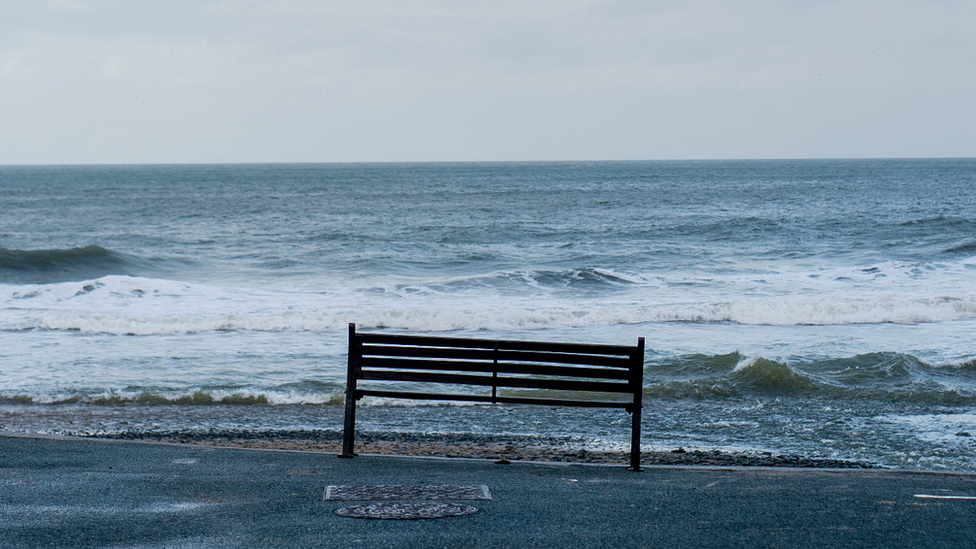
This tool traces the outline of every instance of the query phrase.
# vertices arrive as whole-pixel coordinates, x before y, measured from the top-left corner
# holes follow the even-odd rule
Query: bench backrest
[[[354,363],[353,375],[360,380],[388,381],[481,386],[492,389],[490,394],[361,389],[356,396],[368,396],[485,402],[624,408],[630,410],[640,402],[643,368],[643,339],[635,347],[511,340],[496,340],[357,333],[353,325],[350,332],[350,358]],[[499,394],[498,388],[521,389],[519,396]],[[547,396],[530,396],[533,390],[545,391]]]

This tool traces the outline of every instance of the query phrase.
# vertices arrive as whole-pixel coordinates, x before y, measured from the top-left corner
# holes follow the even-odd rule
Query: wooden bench
[[[508,340],[492,340],[366,333],[357,333],[355,324],[350,324],[342,457],[354,457],[356,401],[365,396],[390,398],[585,407],[620,408],[632,413],[630,469],[639,472],[644,346],[644,338],[639,338],[636,346],[623,346]],[[425,386],[416,391],[401,390],[410,382],[433,384],[436,389],[448,385],[482,386],[485,394],[446,392],[432,392]],[[396,386],[383,388],[381,383],[371,383],[371,388],[359,388],[359,381],[394,382]]]

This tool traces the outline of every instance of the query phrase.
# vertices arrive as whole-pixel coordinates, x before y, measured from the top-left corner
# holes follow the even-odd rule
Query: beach
[[[372,455],[476,459],[499,462],[524,461],[532,462],[628,465],[630,454],[601,450],[586,450],[586,441],[578,437],[546,438],[497,435],[460,435],[401,433],[367,433],[356,440],[357,454]],[[341,432],[290,432],[256,433],[248,431],[215,431],[204,433],[158,433],[138,435],[130,433],[92,438],[238,448],[309,451],[335,455],[341,453]],[[676,449],[668,451],[641,452],[642,465],[764,467],[799,467],[803,468],[860,469],[881,468],[875,464],[846,460],[815,458],[792,455],[775,455],[770,452],[744,453]]]

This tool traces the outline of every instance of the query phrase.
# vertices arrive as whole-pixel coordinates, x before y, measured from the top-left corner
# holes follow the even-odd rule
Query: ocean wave
[[[467,292],[474,290],[523,291],[527,289],[544,292],[561,292],[566,291],[579,292],[583,294],[632,288],[636,286],[661,285],[656,279],[615,271],[610,269],[585,267],[585,268],[521,270],[503,270],[489,273],[450,278],[396,283],[375,289],[399,295],[437,294]]]
[[[755,358],[742,361],[733,369],[732,374],[733,383],[740,385],[745,385],[751,388],[766,391],[794,393],[802,393],[819,390],[822,386],[814,378],[791,368],[786,363],[760,358]]]
[[[687,398],[703,400],[722,398],[764,397],[787,398],[818,398],[952,406],[976,404],[976,374],[972,360],[956,364],[932,364],[909,354],[897,353],[871,353],[845,358],[795,363],[759,357],[747,357],[735,353],[728,355],[707,356],[695,355],[661,364],[651,364],[645,370],[645,398]]]
[[[907,353],[871,353],[844,358],[815,361],[789,361],[731,353],[724,355],[695,355],[646,364],[643,395],[646,404],[656,406],[668,400],[759,402],[771,400],[787,402],[846,402],[951,407],[976,405],[976,373],[971,365],[948,367],[942,364],[930,364]],[[296,386],[232,388],[189,387],[181,389],[137,388],[65,391],[46,393],[19,392],[0,394],[0,405],[73,405],[116,406],[133,404],[144,406],[340,406],[344,400],[344,386],[340,383],[307,382]],[[367,398],[363,405],[385,407],[407,407],[470,406],[474,404],[435,401]],[[389,389],[417,389],[407,382],[383,385]],[[451,387],[455,390],[478,392],[482,389]],[[521,390],[511,389],[505,394],[521,394]]]
[[[285,391],[248,389],[230,390],[195,389],[167,391],[111,390],[98,393],[82,392],[65,392],[54,394],[28,394],[24,393],[5,395],[0,395],[0,404],[37,404],[50,405],[79,404],[109,406],[132,404],[165,406],[170,405],[196,406],[219,405],[341,405],[344,400],[343,389],[336,387],[331,390],[315,393],[300,393]]]
[[[976,241],[966,241],[944,250],[944,253],[948,255],[961,255],[970,256],[976,253]]]
[[[414,332],[497,331],[563,329],[673,322],[678,323],[734,323],[748,325],[787,326],[822,326],[864,324],[915,324],[972,318],[976,311],[972,304],[962,307],[923,309],[912,307],[895,313],[884,308],[845,315],[828,311],[806,314],[791,311],[747,310],[735,315],[736,306],[654,307],[627,309],[613,305],[551,306],[536,304],[522,308],[515,306],[428,308],[406,304],[402,306],[357,308],[353,306],[304,310],[255,310],[245,308],[236,312],[163,310],[154,313],[112,310],[100,311],[6,311],[0,319],[0,331],[18,331],[45,330],[135,336],[254,331],[263,332],[329,332],[343,329],[349,322],[355,322],[362,328]]]
[[[865,288],[861,283],[785,278],[773,284],[757,278],[746,292],[729,289],[733,283],[716,280],[689,281],[685,287],[675,278],[666,281],[600,269],[510,273],[504,277],[523,278],[517,291],[451,286],[457,282],[418,281],[411,284],[395,281],[379,287],[368,280],[357,285],[340,282],[328,288],[289,291],[276,288],[219,287],[164,279],[117,275],[70,282],[0,285],[0,331],[52,330],[123,335],[158,335],[226,331],[300,331],[317,332],[341,330],[351,321],[364,328],[423,332],[536,330],[667,323],[726,323],[763,326],[810,326],[943,323],[976,318],[976,295],[965,286],[932,288],[923,285],[915,291],[899,292],[897,285]],[[884,265],[851,274],[867,280],[879,276],[908,278],[915,267]],[[577,284],[615,287],[616,291],[525,291],[532,283],[548,287]],[[779,287],[795,283],[808,285],[786,293]]]
[[[899,224],[900,226],[907,227],[923,226],[928,227],[933,227],[937,229],[942,229],[948,227],[961,227],[968,230],[976,229],[976,223],[972,220],[960,217],[949,217],[942,215],[931,217],[906,221]]]
[[[249,389],[229,390],[195,389],[166,391],[152,390],[109,390],[97,393],[87,392],[62,392],[54,394],[31,394],[23,393],[4,395],[0,393],[0,405],[71,405],[116,406],[134,405],[147,406],[340,406],[344,404],[344,387],[334,386],[317,392],[297,392],[272,389]],[[365,406],[394,407],[408,407],[479,406],[483,403],[399,399],[390,399],[366,397],[359,404]]]
[[[812,326],[862,324],[911,324],[952,321],[976,317],[976,299],[973,295],[943,296],[938,297],[902,295],[891,293],[873,295],[793,295],[757,298],[741,298],[722,301],[665,308],[653,321],[667,320],[693,322],[731,322],[750,325],[808,325]]]
[[[64,249],[26,250],[13,250],[0,247],[0,283],[16,284],[35,283],[41,284],[80,279],[88,279],[113,274],[135,274],[137,260],[96,245]]]
[[[632,275],[617,272],[609,269],[593,268],[579,268],[575,269],[526,271],[498,273],[498,277],[506,279],[521,279],[533,286],[558,289],[593,286],[594,287],[622,287],[637,284],[647,283],[646,279]]]

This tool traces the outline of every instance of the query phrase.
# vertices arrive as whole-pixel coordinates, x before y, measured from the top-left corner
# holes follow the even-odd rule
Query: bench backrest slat
[[[376,356],[414,357],[436,359],[465,359],[472,360],[547,363],[592,365],[623,369],[631,368],[630,356],[610,356],[602,354],[579,354],[532,351],[516,351],[504,349],[483,349],[432,347],[363,344],[361,353],[363,357]]]
[[[616,355],[627,357],[632,355],[635,347],[591,344],[510,340],[497,340],[404,335],[392,334],[361,333],[356,336],[360,337],[363,344],[413,345],[431,347],[520,350],[539,351],[562,353]]]
[[[374,396],[384,398],[418,398],[426,400],[447,400],[467,402],[525,404],[583,407],[618,408],[627,408],[629,403],[622,401],[582,401],[578,400],[543,397],[501,396],[493,397],[482,395],[446,395],[439,393],[420,393],[412,392],[406,393],[394,391],[370,390],[364,390],[363,393],[367,396]]]
[[[570,380],[554,378],[524,378],[502,377],[405,371],[395,371],[371,370],[363,369],[360,380],[419,382],[513,388],[526,388],[585,392],[590,393],[602,392],[607,393],[632,393],[632,387],[626,383],[617,383]],[[580,400],[587,399],[581,395]]]
[[[630,373],[624,370],[601,368],[591,368],[579,366],[563,366],[544,364],[505,363],[455,361],[441,360],[431,361],[412,359],[363,357],[360,365],[364,368],[376,368],[410,370],[428,370],[449,371],[556,376],[598,379],[630,380]]]

